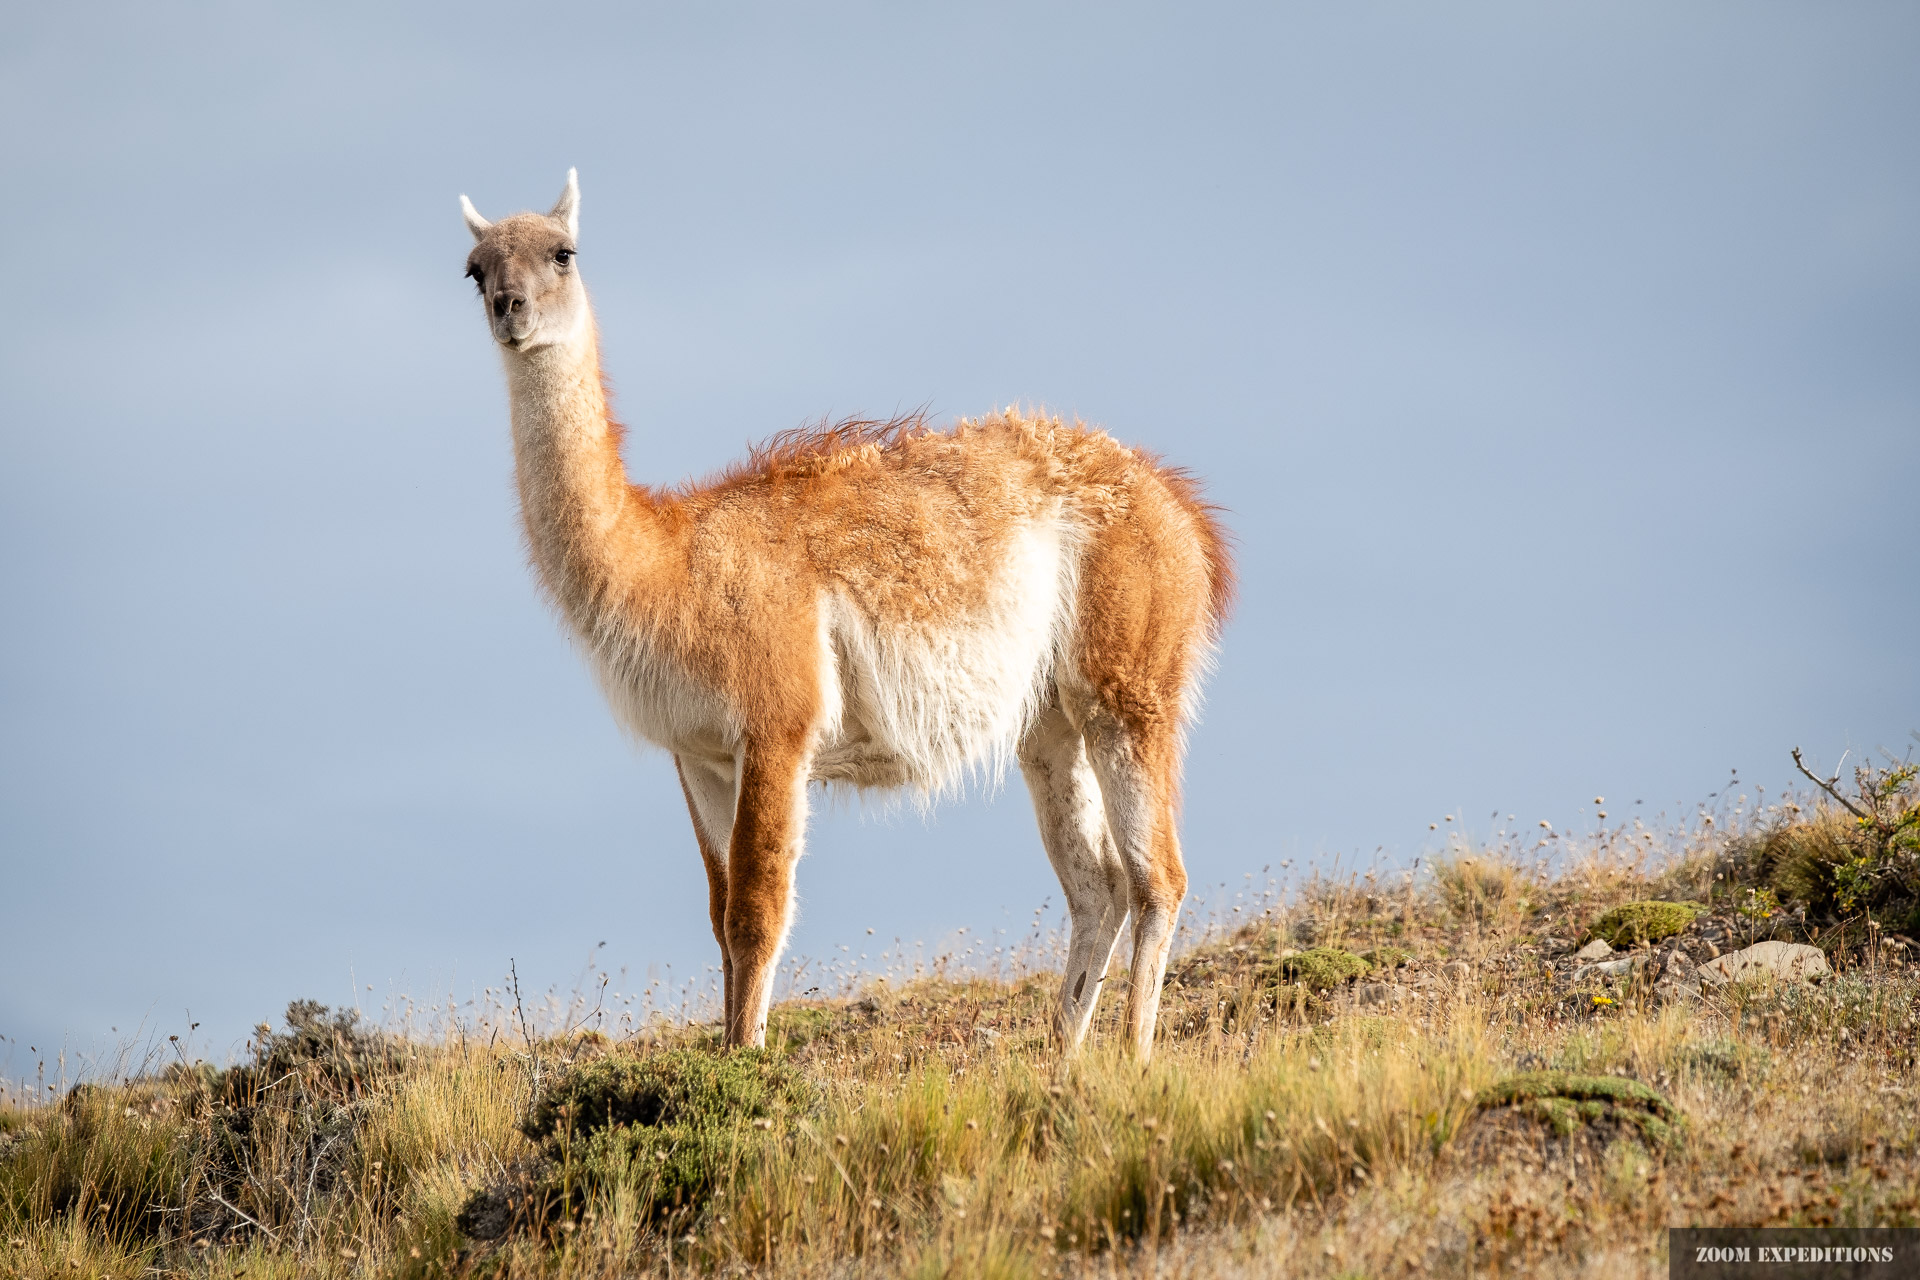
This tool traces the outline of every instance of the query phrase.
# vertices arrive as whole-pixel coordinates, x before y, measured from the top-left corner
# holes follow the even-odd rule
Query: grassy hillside
[[[1123,991],[1109,991],[1092,1051],[1063,1067],[1047,1046],[1053,975],[894,977],[842,998],[780,1004],[766,1052],[720,1054],[710,1026],[654,1022],[639,1034],[533,1033],[508,1006],[490,1024],[409,1037],[298,1003],[238,1067],[190,1064],[0,1112],[0,1274],[280,1276],[953,1275],[1663,1275],[1667,1225],[1920,1224],[1920,1101],[1915,1094],[1916,973],[1904,889],[1845,902],[1819,894],[1859,851],[1844,810],[1728,809],[1682,834],[1603,823],[1580,842],[1515,830],[1408,874],[1372,872],[1214,897],[1216,930],[1175,960],[1150,1068],[1108,1050]],[[1699,982],[1699,967],[1767,936],[1819,945],[1837,972],[1820,982]],[[1607,972],[1571,954],[1598,932],[1618,943]]]

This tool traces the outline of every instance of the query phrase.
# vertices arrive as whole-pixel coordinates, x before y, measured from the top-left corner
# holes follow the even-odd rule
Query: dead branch
[[[1791,752],[1791,756],[1799,771],[1823,791],[1846,809],[1864,822],[1875,822],[1875,817],[1859,808],[1838,791],[1834,784],[1838,781],[1837,773],[1831,780],[1823,780],[1806,767],[1799,747],[1794,747]]]

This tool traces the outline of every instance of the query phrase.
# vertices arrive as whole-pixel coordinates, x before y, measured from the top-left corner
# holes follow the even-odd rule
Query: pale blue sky
[[[752,440],[816,417],[926,406],[945,418],[1019,400],[1078,414],[1194,468],[1232,514],[1245,590],[1191,754],[1185,847],[1197,883],[1340,852],[1416,857],[1441,813],[1577,820],[1595,793],[1670,807],[1742,777],[1786,782],[1788,749],[1903,748],[1920,722],[1920,601],[1913,589],[1920,410],[1920,13],[1911,4],[1284,6],[328,6],[301,16],[243,5],[16,8],[0,52],[5,280],[0,339],[0,1075],[29,1075],[38,1049],[203,1023],[194,1044],[219,1057],[290,998],[469,992],[517,963],[534,986],[569,980],[597,941],[612,968],[711,962],[701,873],[668,761],[625,744],[531,583],[518,548],[500,372],[465,280],[459,191],[491,216],[552,201],[570,164],[582,174],[583,254],[638,478],[668,481],[718,468]],[[1020,787],[919,818],[823,814],[802,871],[798,949],[1021,920],[1054,889]]]

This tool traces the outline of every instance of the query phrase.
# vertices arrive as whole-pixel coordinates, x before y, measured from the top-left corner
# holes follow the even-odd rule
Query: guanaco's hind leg
[[[1065,893],[1072,922],[1067,963],[1054,1024],[1057,1042],[1068,1056],[1078,1050],[1093,1017],[1115,946],[1129,908],[1129,882],[1109,834],[1099,786],[1087,756],[1085,741],[1057,705],[1050,705],[1038,715],[1020,744],[1019,759],[1032,798],[1043,844]]]
[[[1151,1056],[1164,975],[1178,913],[1187,883],[1176,834],[1175,795],[1178,742],[1171,724],[1159,729],[1162,741],[1150,730],[1126,727],[1108,712],[1091,716],[1085,730],[1090,762],[1099,783],[1109,828],[1127,877],[1134,923],[1134,942],[1127,1007],[1127,1041],[1142,1062]]]
[[[793,868],[802,850],[806,812],[807,751],[798,742],[750,741],[743,750],[738,783],[738,799],[728,857],[725,914],[726,952],[732,968],[732,998],[726,1036],[729,1046],[764,1046],[774,968],[792,917]]]
[[[711,924],[721,951],[725,1016],[722,1026],[730,1028],[735,1007],[734,972],[725,928],[728,885],[727,853],[731,841],[736,799],[731,767],[724,774],[708,763],[674,758],[709,884],[709,907]]]

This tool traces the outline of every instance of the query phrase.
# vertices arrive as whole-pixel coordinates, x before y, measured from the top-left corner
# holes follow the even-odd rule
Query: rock
[[[1682,1004],[1695,1002],[1701,999],[1701,989],[1697,984],[1670,979],[1663,979],[1656,982],[1650,993],[1653,1000],[1660,1005]]]
[[[1353,990],[1353,1000],[1356,1005],[1365,1006],[1394,1005],[1410,998],[1412,993],[1402,987],[1385,983],[1363,983],[1355,986]]]
[[[1700,993],[1698,967],[1684,948],[1676,946],[1659,958],[1654,984],[1651,991],[1652,998],[1660,1005],[1687,1003],[1699,1000]]]
[[[1603,939],[1596,938],[1577,951],[1574,956],[1575,961],[1590,963],[1606,959],[1613,954],[1613,948]]]
[[[1565,939],[1550,936],[1543,939],[1542,946],[1548,956],[1558,956],[1563,955],[1572,950],[1573,944]]]
[[[1576,984],[1595,977],[1609,982],[1627,979],[1637,970],[1646,966],[1648,960],[1645,955],[1635,955],[1619,959],[1589,964],[1575,970],[1572,979]]]
[[[1810,945],[1777,941],[1765,941],[1711,960],[1699,967],[1700,978],[1717,985],[1732,981],[1766,977],[1781,981],[1800,982],[1815,981],[1831,976],[1832,971],[1821,949]]]
[[[1683,949],[1675,947],[1662,955],[1656,973],[1657,980],[1673,980],[1685,983],[1698,982],[1697,966],[1690,955]]]

